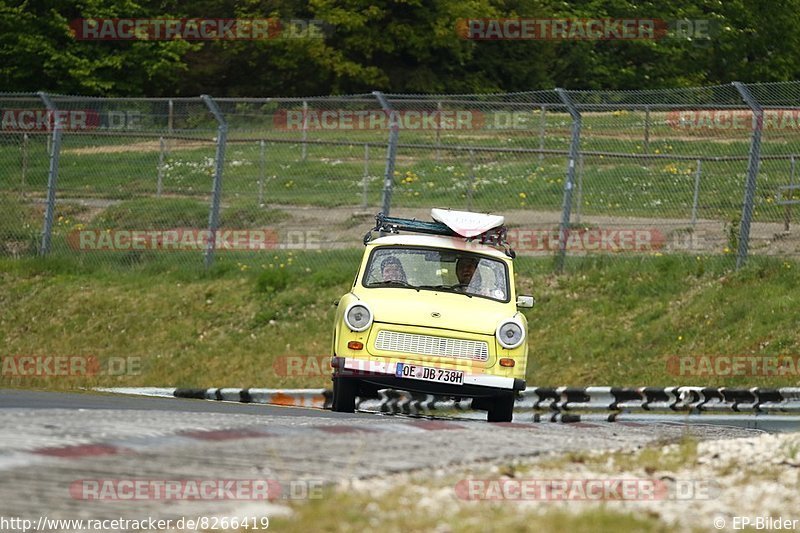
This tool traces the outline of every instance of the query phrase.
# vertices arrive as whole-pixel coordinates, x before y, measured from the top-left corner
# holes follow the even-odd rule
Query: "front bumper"
[[[397,362],[383,362],[334,356],[331,361],[335,377],[352,377],[385,388],[391,388],[411,391],[415,392],[464,397],[489,397],[511,391],[520,391],[526,389],[526,381],[522,379],[482,374],[471,374],[465,373],[463,385],[456,385],[396,377]]]

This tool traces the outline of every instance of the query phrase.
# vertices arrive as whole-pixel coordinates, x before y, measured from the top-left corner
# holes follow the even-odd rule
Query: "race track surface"
[[[0,391],[0,516],[33,519],[43,516],[50,518],[178,518],[183,516],[268,515],[279,512],[282,500],[304,497],[326,485],[356,479],[379,477],[397,473],[584,450],[631,448],[655,442],[678,440],[687,433],[702,439],[721,439],[759,435],[760,431],[712,426],[685,426],[677,424],[591,423],[525,423],[491,424],[477,420],[414,418],[363,413],[350,415],[314,409],[190,400],[8,390]],[[230,480],[266,480],[281,490],[271,492],[272,502],[241,496],[195,500],[182,499],[181,494],[150,494],[135,499],[121,489],[144,479],[150,488],[182,480],[213,480],[221,485]]]

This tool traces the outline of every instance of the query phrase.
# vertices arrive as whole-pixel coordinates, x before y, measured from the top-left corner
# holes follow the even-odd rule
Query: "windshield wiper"
[[[419,293],[420,288],[416,286],[400,280],[387,280],[385,281],[371,282],[368,287],[389,286],[396,285],[398,286],[415,289]]]

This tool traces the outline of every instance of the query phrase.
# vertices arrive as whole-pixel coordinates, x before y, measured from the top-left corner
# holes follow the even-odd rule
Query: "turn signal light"
[[[362,350],[364,346],[362,342],[356,341],[350,341],[347,345],[349,349],[354,350]]]
[[[505,367],[514,367],[515,365],[515,360],[511,358],[502,358],[499,360],[500,366]]]

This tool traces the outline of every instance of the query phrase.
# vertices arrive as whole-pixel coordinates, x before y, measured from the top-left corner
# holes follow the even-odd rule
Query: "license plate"
[[[396,370],[396,377],[400,378],[413,379],[441,383],[457,385],[463,385],[464,379],[464,372],[462,371],[441,369],[416,365],[405,363],[397,363]]]

